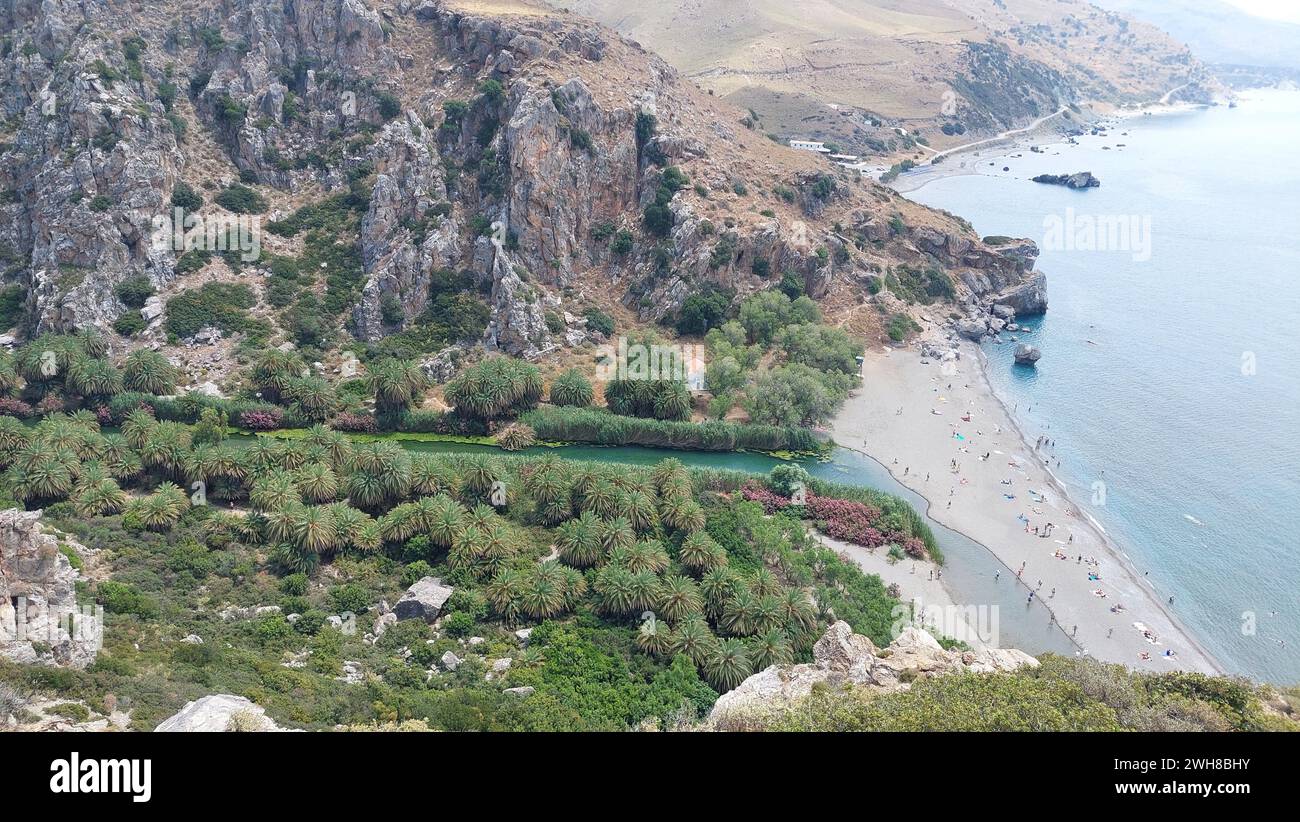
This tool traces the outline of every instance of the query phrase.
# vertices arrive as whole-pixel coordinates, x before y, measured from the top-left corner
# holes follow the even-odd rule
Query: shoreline
[[[1189,628],[1162,602],[1145,574],[1138,576],[1138,570],[1130,557],[1096,518],[1084,509],[1071,497],[1064,481],[1049,466],[1041,466],[1050,483],[1079,516],[1080,521],[1095,533],[1114,558],[1140,585],[1145,587],[1151,604],[1172,624],[1181,637],[1214,667],[1215,673],[1227,675],[1227,670],[1217,658],[1207,649],[1194,632]],[[1006,401],[995,389],[989,375],[991,364],[981,347],[974,345],[982,385],[989,395],[1001,408],[1024,445],[1030,448],[1030,440],[1012,411],[1007,408]]]
[[[995,581],[1029,591],[1051,614],[1052,624],[1084,655],[1152,672],[1181,669],[1223,674],[1224,667],[1162,603],[1112,538],[1070,498],[1063,482],[1043,465],[1043,459],[988,380],[986,359],[972,344],[963,342],[956,372],[940,374],[939,365],[923,366],[917,349],[869,350],[863,365],[864,385],[830,424],[839,442],[872,458],[902,484],[926,500],[928,517],[980,544],[997,567]],[[965,393],[963,407],[974,422],[955,424],[935,408],[920,414],[939,381],[952,380],[953,400]],[[1031,535],[1027,510],[1070,537],[1069,542]],[[963,477],[970,444],[998,455]],[[1016,501],[1025,491],[1017,482],[1030,486],[1029,498],[1034,504],[1009,523],[1011,513],[1024,507],[1023,501],[1009,507],[1005,492],[1014,488]],[[946,508],[933,491],[947,476],[955,479]],[[957,433],[981,425],[991,425],[998,433],[987,436],[977,427],[977,440]],[[1006,451],[1012,471],[996,468]],[[961,591],[948,591],[960,605],[979,605],[962,601]],[[1007,486],[995,472],[1014,475]],[[1172,659],[1160,655],[1168,648],[1178,655]],[[1119,612],[1109,610],[1109,602],[1123,607]],[[911,414],[894,411],[911,407]],[[940,394],[941,405],[951,401]],[[1148,640],[1142,630],[1154,632]]]

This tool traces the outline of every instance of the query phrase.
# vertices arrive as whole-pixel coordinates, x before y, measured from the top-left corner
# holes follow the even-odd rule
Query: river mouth
[[[1050,612],[1038,598],[1027,604],[1015,584],[1014,570],[1006,568],[985,546],[945,526],[929,517],[929,500],[895,480],[883,465],[866,455],[845,447],[835,447],[826,461],[808,458],[795,460],[817,479],[866,487],[902,498],[923,516],[945,558],[942,577],[960,607],[981,609],[979,620],[968,620],[973,625],[987,626],[992,633],[990,645],[1017,649],[1035,655],[1048,652],[1072,656],[1078,649],[1052,620]],[[552,455],[572,460],[651,466],[665,459],[675,458],[686,466],[766,474],[774,467],[791,461],[755,452],[694,451],[638,446],[598,446],[575,444],[532,448],[511,453],[526,456]],[[496,446],[443,440],[425,441],[393,438],[393,442],[410,451],[420,453],[461,454],[503,454]],[[237,434],[229,438],[234,441],[254,441],[257,435]]]

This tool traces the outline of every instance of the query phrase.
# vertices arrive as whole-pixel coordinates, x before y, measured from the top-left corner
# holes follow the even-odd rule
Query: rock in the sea
[[[393,612],[398,620],[415,619],[423,619],[427,622],[431,622],[437,618],[441,608],[454,592],[454,588],[443,584],[439,578],[429,576],[421,579],[411,586],[396,604]]]
[[[994,301],[995,305],[1009,306],[1017,317],[1039,315],[1046,312],[1048,305],[1045,274],[1035,271],[1023,282],[997,297]]]
[[[837,621],[813,647],[813,664],[773,665],[747,678],[738,687],[719,698],[709,716],[708,726],[718,730],[740,730],[749,726],[750,718],[781,709],[806,696],[819,684],[834,688],[857,686],[883,692],[907,689],[918,678],[965,672],[1011,671],[1023,666],[1038,666],[1037,660],[1021,651],[1009,649],[983,649],[975,651],[944,650],[929,632],[913,626],[906,627],[888,647],[880,651],[868,637],[854,634],[847,622]]]
[[[1033,182],[1045,184],[1062,185],[1074,189],[1083,189],[1100,186],[1100,181],[1089,171],[1065,175],[1042,174],[1032,178]]]
[[[1023,343],[1018,343],[1014,351],[1014,359],[1017,364],[1028,365],[1034,365],[1041,357],[1041,351],[1034,346]]]
[[[96,613],[78,610],[75,587],[80,576],[60,550],[58,539],[43,530],[40,521],[41,512],[10,509],[0,512],[0,656],[19,663],[32,663],[83,668],[94,661],[102,639],[102,625]]]
[[[281,731],[286,730],[267,717],[263,708],[243,697],[225,694],[205,696],[195,701],[187,703],[183,709],[157,726],[154,732],[182,732]]]

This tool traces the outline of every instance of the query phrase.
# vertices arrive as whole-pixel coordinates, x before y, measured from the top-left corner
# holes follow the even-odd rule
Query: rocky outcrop
[[[279,726],[265,714],[265,709],[243,697],[226,694],[209,695],[188,703],[181,710],[158,725],[154,732],[263,732],[289,730]]]
[[[1013,310],[1016,316],[1029,316],[1042,314],[1046,312],[1048,305],[1046,282],[1046,276],[1041,272],[1035,271],[1022,283],[995,298],[994,303],[1007,306]]]
[[[433,577],[424,577],[411,586],[398,601],[395,606],[393,612],[398,620],[419,619],[431,622],[437,618],[442,607],[454,592],[454,588],[443,584],[440,578]]]
[[[1091,172],[1085,171],[1072,174],[1060,175],[1044,174],[1033,177],[1032,181],[1037,183],[1063,186],[1073,189],[1083,189],[1100,186],[1100,181]]]
[[[58,538],[44,532],[40,523],[40,512],[10,509],[0,512],[0,655],[16,662],[83,668],[93,662],[102,642],[102,618],[98,611],[77,609],[75,586],[80,576],[60,550]]]
[[[1042,355],[1040,350],[1034,346],[1023,343],[1016,344],[1013,356],[1014,360],[1017,364],[1034,366]]]
[[[853,633],[848,623],[839,620],[814,644],[812,664],[774,665],[747,678],[736,688],[720,697],[709,715],[708,726],[720,730],[744,728],[746,715],[779,710],[810,694],[815,686],[835,688],[866,688],[883,693],[908,688],[912,682],[920,678],[965,672],[984,673],[1015,670],[1023,666],[1038,666],[1037,660],[1018,650],[988,649],[977,651],[944,650],[930,634],[916,627],[907,626],[887,648],[879,650],[869,638]]]

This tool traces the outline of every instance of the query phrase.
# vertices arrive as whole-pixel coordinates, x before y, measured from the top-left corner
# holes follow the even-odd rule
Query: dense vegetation
[[[87,672],[4,665],[0,676],[87,701],[96,711],[110,698],[145,729],[202,692],[233,692],[255,699],[283,721],[314,727],[415,719],[446,729],[616,729],[648,721],[671,724],[699,719],[718,693],[766,664],[807,658],[812,643],[833,614],[886,643],[895,601],[879,582],[810,540],[798,515],[769,516],[738,493],[743,475],[688,470],[669,460],[651,470],[558,460],[411,454],[394,444],[357,442],[318,426],[297,440],[222,441],[224,426],[157,421],[144,408],[129,412],[118,433],[102,432],[92,414],[49,415],[33,428],[0,416],[0,494],[46,510],[46,519],[95,550],[96,572],[80,592],[107,610],[106,646]],[[394,623],[371,643],[364,636],[381,600],[395,601],[404,587],[431,574],[457,587],[435,628],[419,620]],[[435,664],[448,650],[465,659],[454,671]],[[511,631],[523,625],[538,625],[524,649]],[[367,674],[354,684],[342,682],[345,661]],[[487,678],[489,661],[505,657],[514,662]],[[523,700],[502,690],[527,685],[536,691]],[[343,627],[349,611],[361,622],[355,634]],[[177,642],[190,633],[204,638],[202,645]]]

